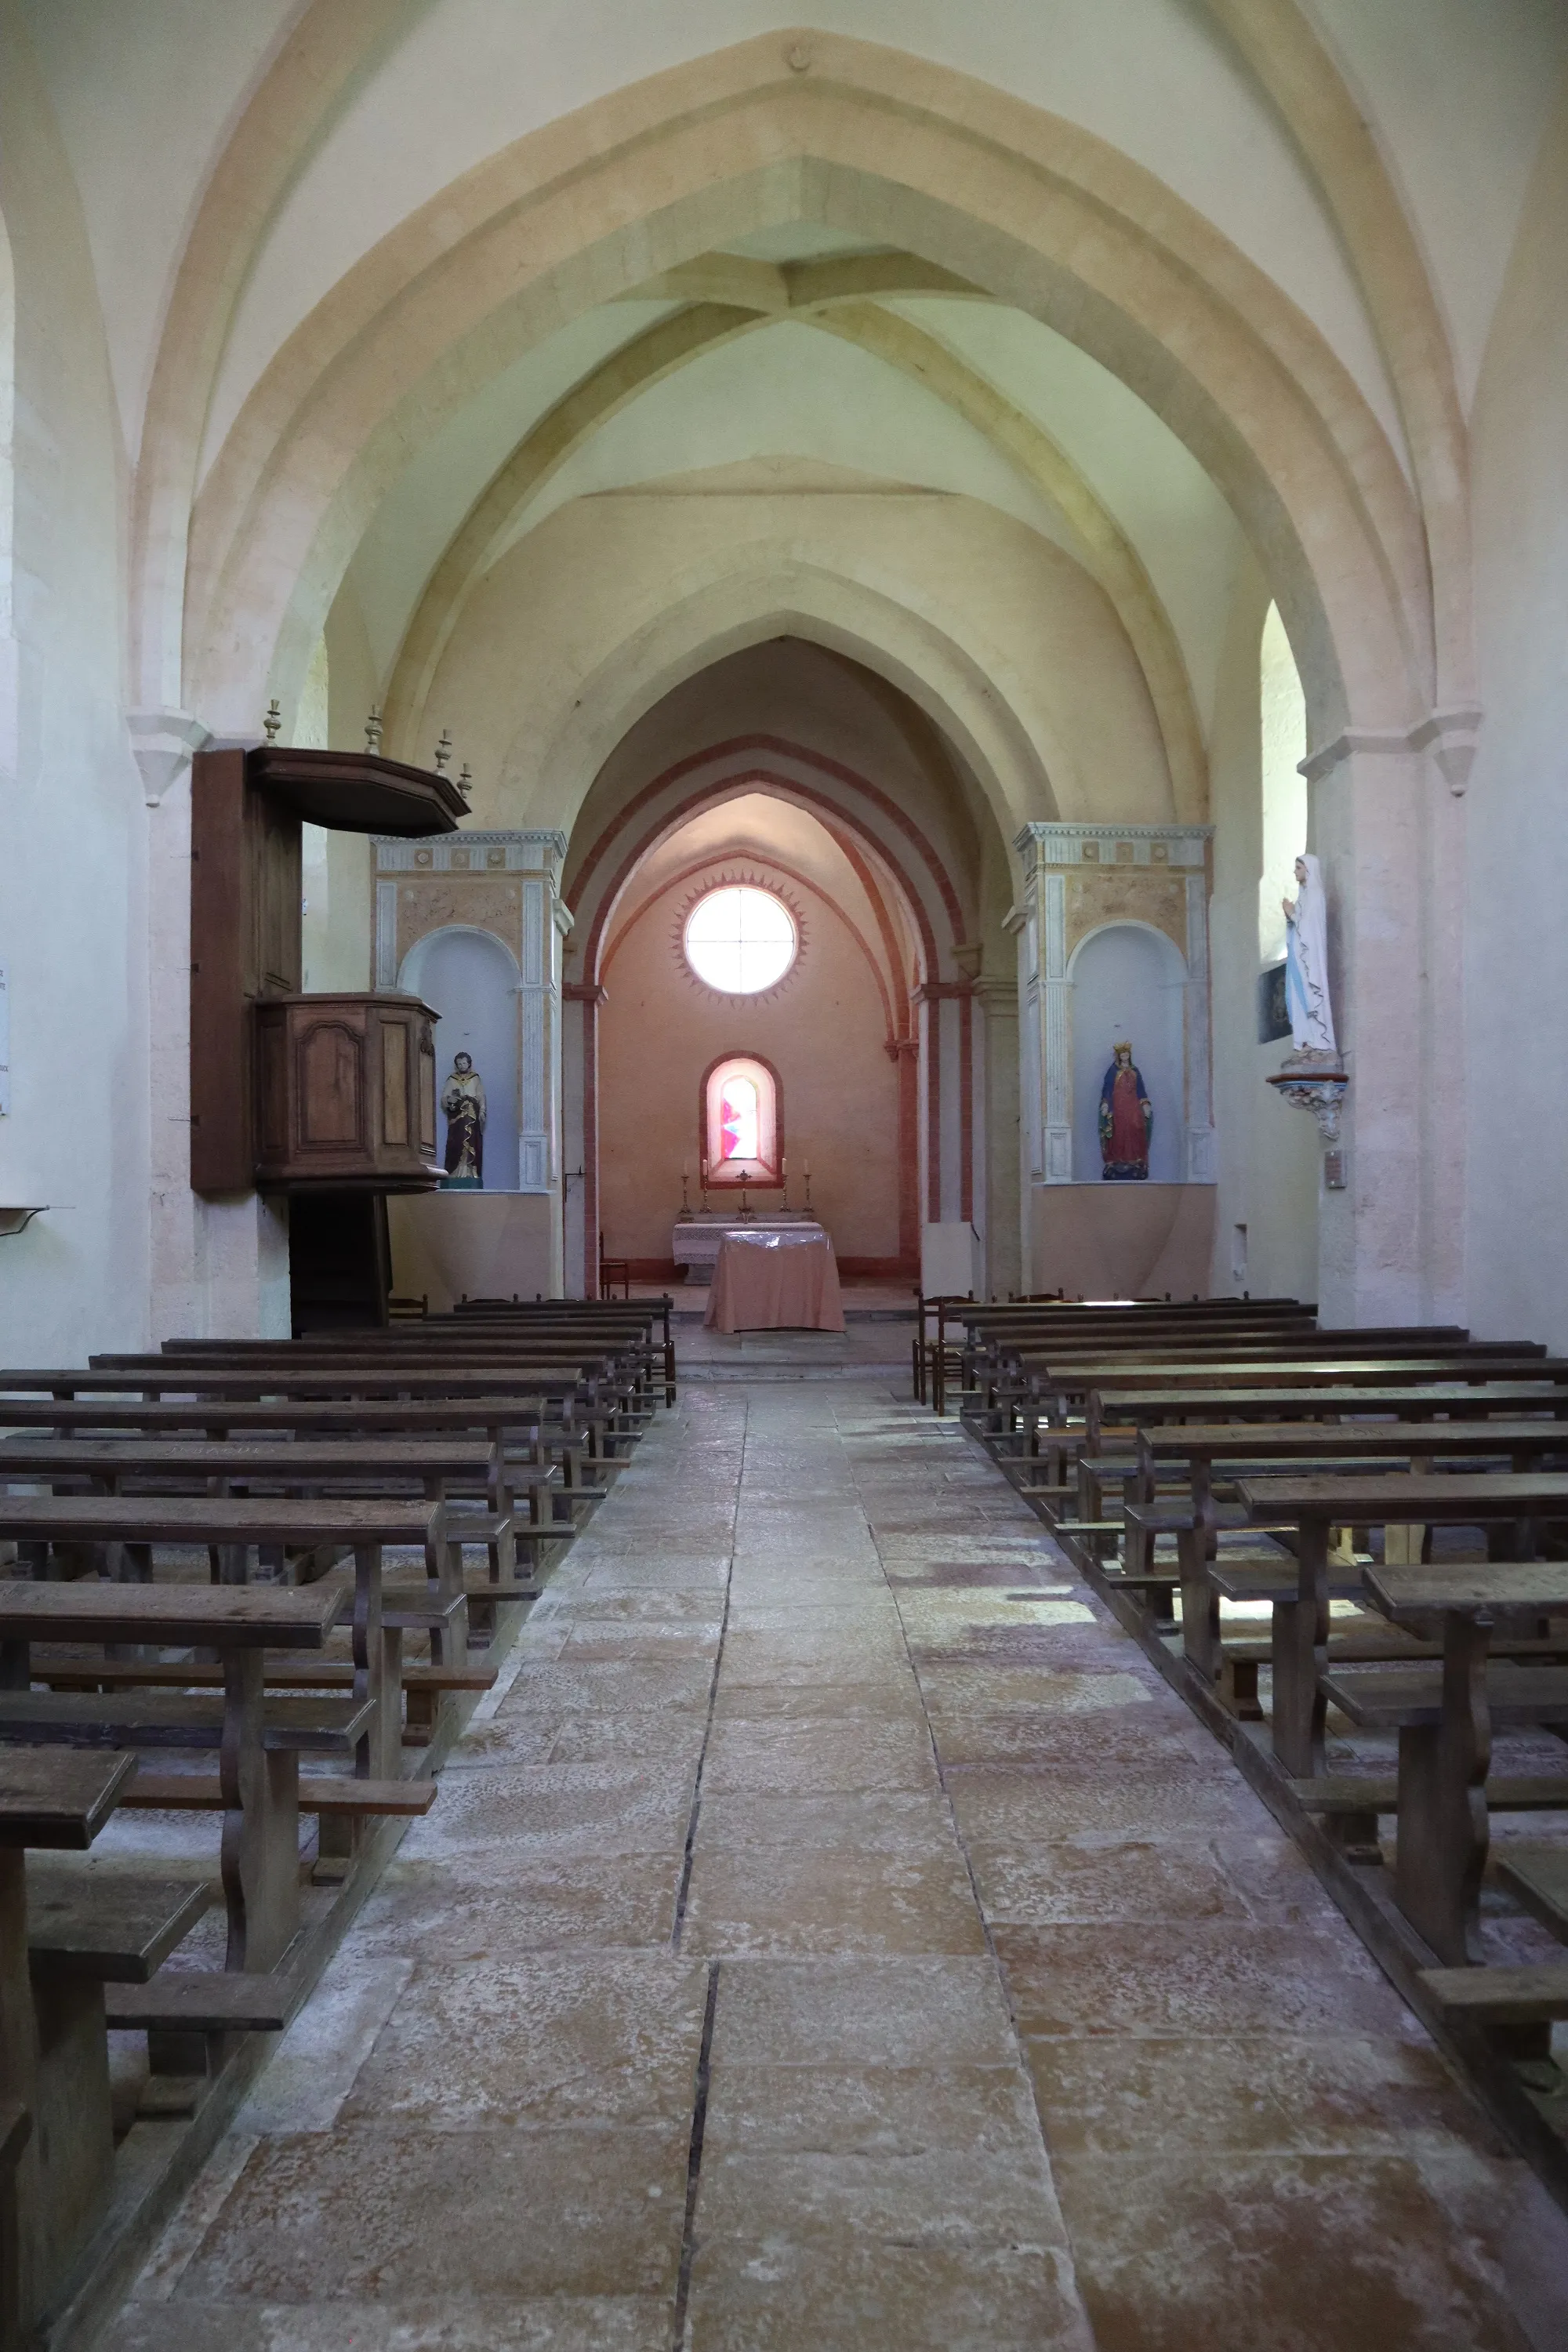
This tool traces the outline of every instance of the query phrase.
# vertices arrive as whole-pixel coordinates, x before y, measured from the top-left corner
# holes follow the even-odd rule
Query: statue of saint
[[[1113,1045],[1113,1061],[1106,1072],[1101,1091],[1099,1118],[1103,1181],[1147,1181],[1149,1148],[1152,1130],[1152,1108],[1128,1040]]]
[[[1339,1059],[1328,988],[1325,901],[1319,859],[1305,854],[1295,860],[1295,875],[1300,887],[1296,901],[1281,901],[1287,922],[1286,1004],[1291,1024],[1293,1054],[1336,1065]]]
[[[487,1111],[484,1085],[466,1051],[456,1054],[453,1068],[441,1095],[441,1108],[447,1120],[443,1189],[482,1188],[483,1139]]]

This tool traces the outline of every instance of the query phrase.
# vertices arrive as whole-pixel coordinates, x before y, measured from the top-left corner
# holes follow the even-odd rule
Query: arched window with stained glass
[[[779,1081],[772,1066],[755,1056],[731,1055],[713,1065],[704,1077],[702,1094],[701,1150],[710,1186],[746,1183],[764,1186],[781,1181],[782,1126]]]

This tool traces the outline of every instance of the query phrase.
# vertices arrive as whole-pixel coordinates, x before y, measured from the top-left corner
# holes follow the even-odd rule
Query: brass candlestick
[[[687,1170],[683,1167],[681,1179],[682,1184],[682,1204],[680,1213],[681,1218],[688,1219],[691,1216],[688,1194],[689,1178]]]
[[[811,1181],[809,1164],[805,1170],[805,1213],[808,1217],[812,1214]]]
[[[700,1164],[700,1192],[701,1212],[705,1216],[709,1213],[709,1172],[707,1160],[704,1157]]]

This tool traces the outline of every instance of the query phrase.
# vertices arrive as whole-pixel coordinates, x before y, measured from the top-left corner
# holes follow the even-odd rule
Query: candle
[[[781,1158],[781,1176],[787,1177],[787,1157]]]
[[[809,1159],[804,1162],[804,1174],[805,1178],[809,1179],[811,1172]]]
[[[682,1174],[683,1181],[689,1180],[689,1160],[683,1159],[682,1169]]]

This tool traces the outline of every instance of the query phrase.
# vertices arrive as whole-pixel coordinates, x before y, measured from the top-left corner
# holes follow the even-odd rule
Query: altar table
[[[818,1228],[795,1232],[730,1230],[722,1237],[710,1289],[704,1326],[727,1332],[761,1328],[814,1328],[842,1332],[845,1326],[837,1265],[830,1239]]]
[[[724,1234],[734,1231],[762,1234],[782,1232],[825,1239],[824,1229],[814,1217],[805,1213],[764,1210],[743,1218],[732,1211],[700,1213],[677,1220],[673,1229],[672,1255],[689,1283],[704,1286],[711,1280]]]

